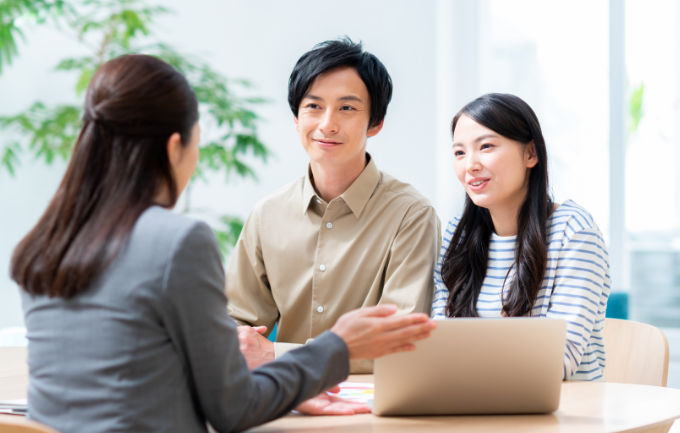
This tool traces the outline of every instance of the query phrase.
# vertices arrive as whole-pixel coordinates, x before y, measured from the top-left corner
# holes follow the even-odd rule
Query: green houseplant
[[[155,20],[169,11],[163,7],[150,5],[145,0],[0,0],[0,75],[19,54],[17,40],[26,38],[24,28],[33,25],[47,25],[75,37],[89,52],[87,56],[63,59],[56,67],[56,71],[70,71],[78,76],[74,90],[78,96],[82,97],[94,73],[101,64],[120,55],[131,53],[142,53],[156,56],[171,64],[186,75],[196,92],[206,139],[201,144],[198,168],[188,187],[182,212],[209,214],[223,255],[227,254],[238,238],[243,224],[239,218],[227,215],[216,215],[208,209],[194,209],[191,205],[191,186],[198,180],[208,181],[207,173],[223,173],[227,182],[233,176],[256,179],[256,175],[246,161],[247,154],[266,162],[270,152],[258,137],[258,127],[261,119],[252,108],[266,100],[238,96],[232,90],[237,87],[245,90],[251,86],[247,81],[228,79],[200,59],[182,54],[157,39],[153,31]],[[49,165],[56,159],[69,160],[81,123],[81,105],[61,105],[49,106],[36,100],[27,110],[0,119],[0,169],[14,175],[23,157],[33,157]]]

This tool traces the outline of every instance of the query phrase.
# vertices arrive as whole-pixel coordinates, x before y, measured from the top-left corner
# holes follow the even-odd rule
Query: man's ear
[[[532,168],[538,164],[538,158],[534,141],[532,140],[529,144],[525,146],[525,162],[527,168]]]
[[[296,131],[300,132],[299,131],[299,125],[298,121],[299,123],[297,116],[294,116],[294,120]]]
[[[367,133],[367,137],[372,137],[378,134],[382,129],[384,125],[384,117],[378,124],[373,126],[368,129]]]

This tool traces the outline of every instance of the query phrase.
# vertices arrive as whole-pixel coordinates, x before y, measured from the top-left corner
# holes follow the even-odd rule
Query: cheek
[[[461,183],[465,186],[466,165],[464,158],[459,158],[461,159],[456,159],[454,162],[454,169],[456,176]]]

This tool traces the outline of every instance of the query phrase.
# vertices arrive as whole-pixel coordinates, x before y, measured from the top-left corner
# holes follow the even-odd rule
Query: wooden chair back
[[[649,385],[666,387],[667,383],[667,378],[669,362],[669,347],[665,335],[657,327],[632,321],[606,318],[603,333],[606,356],[606,367],[604,371],[604,379],[608,382]]]
[[[0,415],[0,432],[5,433],[58,433],[56,430],[39,423],[25,419],[24,417],[11,415]]]

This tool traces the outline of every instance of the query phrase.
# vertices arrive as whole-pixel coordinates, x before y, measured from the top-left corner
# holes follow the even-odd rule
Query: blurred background
[[[657,325],[667,334],[671,350],[669,386],[680,388],[680,0],[476,0],[346,0],[341,3],[306,0],[192,1],[23,1],[25,9],[0,0],[0,21],[7,30],[0,37],[0,337],[24,326],[18,289],[7,274],[13,248],[38,220],[63,175],[78,125],[84,89],[97,63],[125,52],[146,52],[162,56],[184,71],[198,89],[204,131],[200,173],[175,210],[208,220],[217,231],[226,261],[242,221],[260,198],[305,174],[308,158],[300,145],[286,99],[288,77],[299,56],[321,41],[347,35],[384,62],[394,81],[394,93],[383,131],[367,145],[379,168],[411,184],[433,201],[444,224],[460,210],[464,195],[453,174],[449,121],[466,102],[486,92],[508,92],[524,98],[537,112],[548,146],[552,187],[558,203],[570,199],[588,209],[604,233],[610,251],[613,285],[611,315]]]

